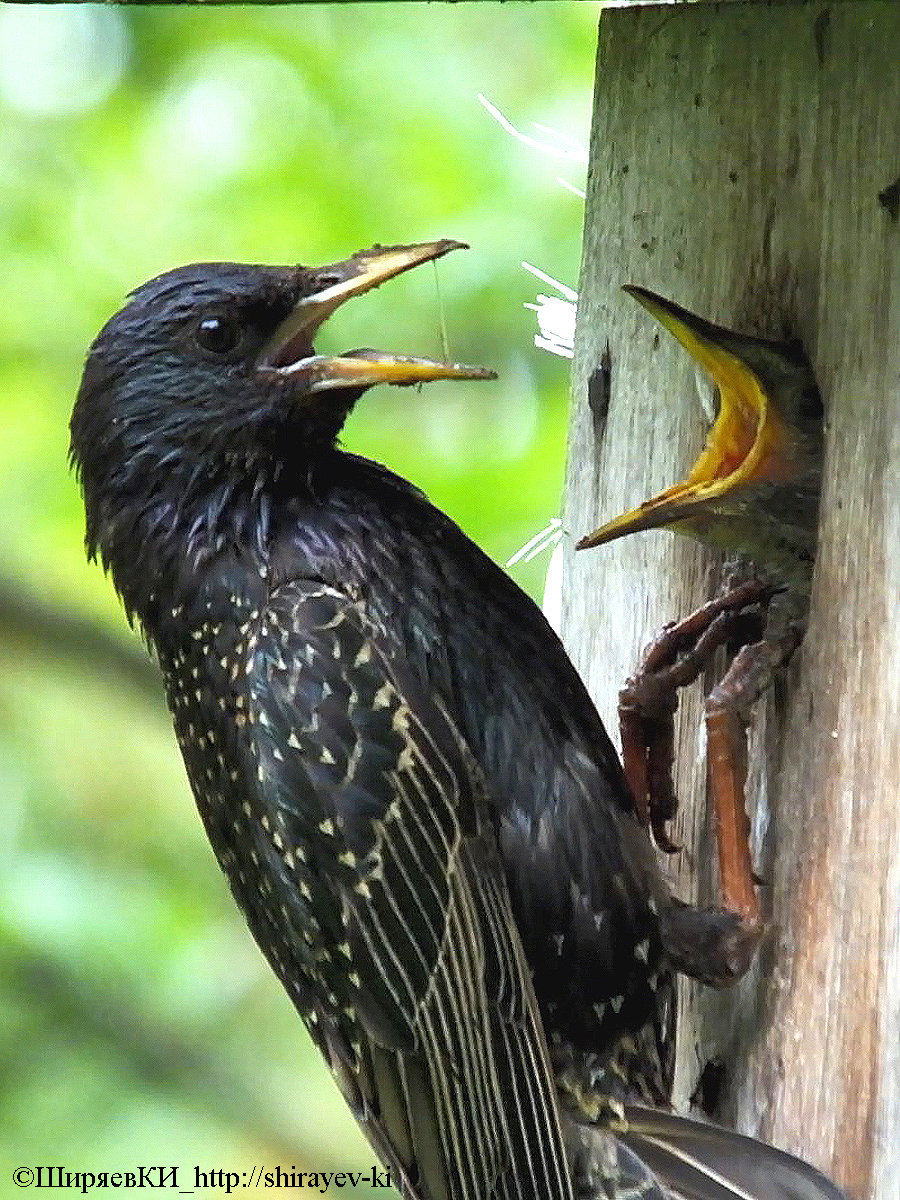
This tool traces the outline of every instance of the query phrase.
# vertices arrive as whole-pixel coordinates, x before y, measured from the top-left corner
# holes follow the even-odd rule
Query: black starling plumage
[[[818,1200],[839,1194],[805,1165],[720,1130],[693,1143],[727,1177],[729,1156],[774,1174],[763,1190],[729,1191],[721,1178],[668,1193],[645,1162],[637,1130],[648,1114],[622,1108],[627,1099],[665,1100],[671,1062],[671,982],[663,945],[667,921],[678,921],[607,735],[584,687],[541,613],[505,575],[411,484],[335,446],[342,423],[360,394],[373,383],[486,376],[477,369],[367,350],[317,356],[311,343],[319,326],[344,300],[458,245],[376,248],[322,269],[206,264],[178,269],[143,286],[101,332],[90,352],[72,420],[72,453],[85,495],[88,550],[109,569],[129,616],[137,618],[159,659],[188,775],[213,848],[255,938],[298,1009],[355,1114],[404,1195],[419,1200],[566,1200],[590,1185],[599,1196],[788,1197],[795,1178]],[[644,1143],[657,1147],[659,1178],[678,1177],[664,1162],[668,1133],[647,1127]],[[621,1137],[575,1128],[617,1122]],[[675,1152],[683,1174],[692,1149]]]

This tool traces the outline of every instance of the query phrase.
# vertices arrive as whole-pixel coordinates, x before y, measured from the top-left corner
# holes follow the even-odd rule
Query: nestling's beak
[[[312,340],[324,322],[343,303],[422,263],[434,260],[453,250],[467,248],[465,244],[450,239],[421,244],[373,248],[358,252],[346,260],[315,270],[314,276],[320,286],[300,298],[291,313],[278,327],[262,351],[257,365],[259,370],[286,378],[293,377],[305,394],[339,388],[363,388],[382,383],[409,385],[441,379],[494,379],[497,373],[484,368],[368,349],[356,349],[337,356],[315,354]]]
[[[708,322],[646,289],[628,285],[625,289],[665,326],[708,373],[719,390],[720,407],[704,448],[685,481],[663,491],[631,511],[615,518],[578,542],[577,549],[597,546],[633,532],[672,525],[696,517],[741,485],[766,483],[777,484],[791,482],[797,473],[797,431],[773,406],[770,386],[765,383],[766,366],[785,354],[785,348],[777,343],[742,336]]]

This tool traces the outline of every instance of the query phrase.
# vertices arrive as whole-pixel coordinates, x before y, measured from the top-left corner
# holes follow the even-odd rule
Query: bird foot
[[[728,645],[735,654],[724,677],[705,701],[710,780],[723,898],[726,910],[757,926],[760,912],[749,853],[749,828],[744,795],[746,772],[746,730],[750,709],[771,680],[773,669],[787,661],[799,641],[799,632],[792,626],[770,633],[766,626],[767,609],[778,588],[753,579],[731,587],[680,622],[668,624],[646,649],[638,672],[628,680],[618,699],[623,762],[638,814],[660,848],[670,853],[680,848],[669,838],[667,827],[678,811],[672,776],[674,756],[674,723],[678,690],[694,681],[709,663],[719,646]]]
[[[672,905],[660,914],[660,936],[668,964],[674,970],[713,987],[725,987],[741,978],[749,968],[767,928],[763,922],[720,908],[697,908],[674,900]]]
[[[757,878],[752,866],[749,847],[750,825],[746,810],[745,787],[747,768],[747,731],[750,709],[771,681],[775,669],[788,661],[799,641],[799,631],[792,627],[776,640],[765,637],[742,648],[734,657],[724,677],[705,699],[705,718],[707,737],[707,755],[723,902],[726,909],[756,922],[760,914],[756,885]]]

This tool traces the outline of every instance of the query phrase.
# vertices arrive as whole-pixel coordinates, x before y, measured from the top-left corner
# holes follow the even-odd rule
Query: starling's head
[[[173,270],[141,286],[101,331],[90,350],[71,422],[71,454],[84,488],[89,550],[114,558],[113,544],[144,515],[144,526],[168,527],[186,510],[197,528],[220,512],[241,485],[258,490],[259,481],[278,476],[286,467],[302,469],[333,443],[358,396],[376,383],[411,384],[443,378],[491,378],[491,371],[366,349],[335,356],[316,354],[312,341],[323,322],[345,301],[414,266],[461,247],[461,242],[440,241],[428,244],[372,248],[326,268],[272,267],[226,263],[197,264]]]
[[[794,584],[809,576],[815,549],[822,452],[822,405],[811,367],[798,343],[781,343],[740,335],[710,323],[642,288],[625,288],[669,330],[714,380],[720,406],[705,446],[685,481],[668,489],[582,539],[578,548],[597,546],[635,531],[663,527],[686,533],[715,546],[752,557],[757,565]]]

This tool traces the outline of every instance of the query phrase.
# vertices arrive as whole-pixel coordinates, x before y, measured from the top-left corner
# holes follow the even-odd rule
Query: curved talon
[[[653,816],[651,819],[651,829],[654,841],[658,848],[666,853],[671,854],[680,852],[683,848],[683,846],[674,842],[669,838],[666,826],[667,821],[672,818]]]

